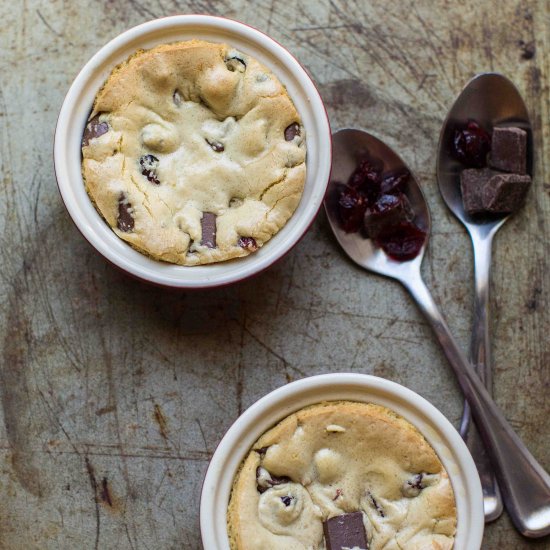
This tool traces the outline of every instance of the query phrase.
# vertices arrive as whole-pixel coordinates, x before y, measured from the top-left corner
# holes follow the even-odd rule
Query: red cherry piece
[[[420,251],[426,239],[426,233],[412,222],[402,222],[387,229],[376,239],[377,244],[385,251],[388,256],[397,261],[405,261],[410,260],[416,257]]]
[[[367,204],[363,196],[354,189],[345,186],[338,197],[338,210],[340,218],[340,227],[347,233],[357,232],[363,225],[363,219]]]
[[[491,149],[491,138],[485,129],[480,126],[478,122],[470,120],[465,127],[460,127],[455,130],[451,150],[452,155],[463,164],[470,167],[483,168],[487,163],[487,155]]]

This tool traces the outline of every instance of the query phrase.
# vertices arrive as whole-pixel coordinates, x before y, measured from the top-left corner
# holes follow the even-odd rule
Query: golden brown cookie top
[[[159,46],[147,51],[139,51],[113,71],[96,97],[90,120],[83,137],[83,174],[88,192],[97,208],[117,235],[142,252],[157,259],[184,265],[204,264],[247,255],[259,248],[283,227],[298,205],[305,181],[305,137],[300,118],[284,87],[274,74],[254,59],[226,45],[194,40]]]
[[[347,513],[361,511],[370,550],[428,549],[449,549],[453,547],[456,524],[456,510],[453,491],[447,474],[435,452],[418,430],[400,416],[386,408],[371,404],[343,401],[318,404],[292,414],[262,436],[245,459],[233,485],[228,514],[228,528],[232,550],[250,550],[260,548],[276,550],[320,550],[325,548],[323,521]]]

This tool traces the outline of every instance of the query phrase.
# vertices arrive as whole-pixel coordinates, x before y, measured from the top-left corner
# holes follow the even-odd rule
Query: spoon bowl
[[[460,94],[451,108],[443,125],[440,137],[437,161],[437,174],[440,191],[445,202],[454,215],[464,224],[469,231],[478,231],[485,234],[492,230],[494,232],[504,224],[510,215],[494,218],[483,218],[473,217],[465,212],[460,191],[460,172],[466,167],[453,157],[451,150],[455,128],[463,126],[471,119],[475,120],[484,128],[489,131],[498,126],[513,126],[523,129],[527,134],[527,173],[532,176],[533,168],[533,133],[527,109],[519,91],[509,79],[499,73],[483,73],[471,79]]]
[[[431,219],[426,200],[416,179],[403,160],[392,149],[379,139],[364,131],[355,129],[343,129],[333,133],[333,162],[331,176],[324,203],[330,225],[340,245],[352,260],[362,267],[381,275],[399,279],[406,278],[411,269],[419,270],[428,241],[431,225]],[[392,259],[379,247],[361,233],[347,233],[341,228],[338,211],[338,182],[346,182],[361,160],[368,156],[383,161],[383,172],[395,172],[406,170],[410,173],[405,193],[415,215],[415,224],[426,233],[424,244],[416,257],[408,261],[397,261]]]

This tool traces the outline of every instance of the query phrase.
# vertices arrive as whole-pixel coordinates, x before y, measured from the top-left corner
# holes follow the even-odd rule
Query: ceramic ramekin
[[[480,549],[484,526],[483,498],[479,477],[473,460],[463,440],[449,421],[434,406],[414,392],[396,383],[369,375],[345,373],[336,373],[316,376],[300,380],[279,388],[257,401],[238,418],[224,436],[214,454],[206,474],[201,494],[200,521],[203,546],[209,550],[229,550],[226,522],[227,509],[233,480],[241,462],[257,439],[277,422],[299,409],[319,402],[335,400],[349,400],[379,404],[395,411],[416,427],[425,437],[437,453],[448,473],[455,493],[458,520],[454,550],[475,550]]]
[[[57,180],[63,200],[71,217],[85,238],[108,260],[130,274],[144,280],[165,286],[184,288],[203,288],[229,284],[249,277],[267,268],[292,248],[304,234],[314,219],[321,205],[330,174],[331,160],[331,136],[327,113],[317,89],[301,65],[285,48],[263,33],[247,25],[225,18],[200,15],[181,15],[151,21],[128,30],[105,45],[84,67],[71,85],[61,109],[55,134],[54,161]],[[81,137],[96,94],[114,67],[140,48],[146,49],[161,44],[195,38],[215,42],[225,42],[252,56],[272,70],[286,87],[301,116],[307,135],[307,176],[303,196],[295,213],[283,228],[263,247],[255,253],[237,260],[202,266],[186,267],[160,262],[142,255],[116,236],[96,211],[85,190],[81,173]]]

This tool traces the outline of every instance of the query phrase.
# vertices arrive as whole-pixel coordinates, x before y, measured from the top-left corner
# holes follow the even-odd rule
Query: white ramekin
[[[229,284],[246,278],[267,268],[292,248],[304,234],[314,219],[322,203],[330,173],[331,163],[331,135],[327,113],[317,89],[304,69],[286,49],[265,34],[247,25],[225,18],[201,15],[180,15],[151,21],[128,30],[101,48],[84,67],[73,82],[62,105],[55,134],[54,163],[58,184],[63,200],[72,219],[85,238],[108,260],[130,274],[144,280],[165,286],[184,288],[203,288]],[[225,42],[252,56],[272,70],[286,87],[300,114],[307,134],[307,176],[303,196],[295,213],[279,233],[254,254],[237,260],[202,266],[186,267],[155,261],[136,251],[118,237],[105,223],[92,204],[85,190],[81,173],[81,142],[82,134],[96,94],[114,67],[140,48],[148,49],[162,43],[193,39],[195,38],[216,42]]]
[[[474,461],[461,437],[444,415],[422,397],[397,383],[373,376],[353,373],[337,373],[308,377],[277,389],[256,402],[239,417],[223,437],[212,458],[203,484],[200,507],[200,522],[203,547],[209,550],[229,550],[226,522],[227,509],[233,480],[240,464],[254,443],[265,431],[290,414],[303,407],[324,401],[339,400],[348,400],[373,403],[385,406],[395,411],[415,426],[425,437],[437,453],[449,475],[455,495],[458,521],[454,550],[475,550],[480,549],[484,526],[484,515],[481,485]]]

